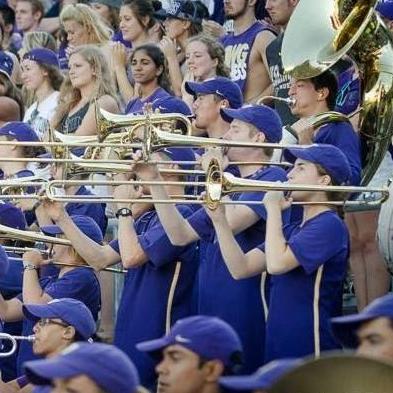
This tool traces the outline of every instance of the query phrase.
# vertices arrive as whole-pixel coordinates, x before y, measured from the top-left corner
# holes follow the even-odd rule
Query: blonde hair
[[[74,21],[76,22],[85,28],[90,38],[90,44],[101,44],[105,43],[111,39],[112,31],[98,15],[93,9],[85,4],[72,4],[67,6],[61,11],[60,18],[60,22],[62,25],[67,21]]]
[[[116,92],[107,61],[100,48],[94,45],[82,45],[74,50],[71,55],[78,54],[84,58],[90,65],[95,75],[95,87],[91,97],[91,100],[97,99],[105,95],[110,95],[116,99]],[[53,121],[53,126],[57,127],[66,114],[81,100],[81,95],[79,89],[72,86],[69,76],[67,76],[62,85],[60,90],[59,101]]]

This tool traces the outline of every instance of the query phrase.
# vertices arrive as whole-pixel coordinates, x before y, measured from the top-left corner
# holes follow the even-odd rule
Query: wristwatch
[[[116,218],[119,218],[120,216],[125,217],[131,216],[132,218],[132,213],[131,209],[127,208],[120,208],[116,213]]]

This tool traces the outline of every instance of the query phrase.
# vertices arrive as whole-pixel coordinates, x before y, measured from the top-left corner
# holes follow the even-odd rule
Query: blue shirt
[[[201,240],[201,248],[205,249],[201,256],[199,270],[199,289],[198,314],[217,316],[229,323],[238,333],[244,348],[245,362],[244,373],[254,372],[263,363],[264,353],[265,317],[266,295],[264,287],[265,274],[241,280],[235,280],[231,275],[222,257],[219,245],[217,241],[213,224],[204,209],[200,209],[187,220],[198,234]],[[247,252],[256,247],[265,236],[265,229],[266,211],[262,203],[258,205],[248,205],[260,218],[256,223],[237,235],[236,239],[243,251]],[[286,181],[286,171],[277,167],[271,166],[264,169],[258,170],[254,175],[249,177],[254,180],[275,181]],[[234,200],[257,200],[262,201],[264,193],[262,192],[234,194],[230,197]],[[284,222],[288,221],[289,211],[284,214]]]
[[[160,87],[153,92],[150,96],[143,100],[139,98],[135,98],[128,102],[125,111],[126,114],[130,114],[141,113],[143,110],[145,104],[149,103],[153,103],[155,100],[168,97],[169,97],[173,96],[164,89]]]
[[[86,267],[79,267],[65,273],[62,277],[51,276],[40,279],[40,285],[45,292],[54,299],[67,297],[76,299],[84,303],[91,311],[95,320],[97,320],[101,305],[101,296],[99,283],[94,271]],[[32,344],[28,342],[23,341],[20,343],[17,364],[18,376],[22,375],[22,366],[25,361],[32,360],[37,358],[32,351]],[[33,328],[34,324],[31,320],[23,319],[23,335],[27,336],[33,333]],[[23,302],[22,293],[17,297]]]
[[[146,213],[136,220],[135,227],[141,247],[149,258],[148,262],[139,267],[128,270],[117,315],[114,344],[126,353],[134,362],[139,372],[142,384],[148,388],[155,384],[156,376],[154,370],[154,363],[148,355],[135,349],[136,343],[157,338],[163,336],[178,319],[195,314],[195,301],[193,297],[193,289],[198,266],[197,261],[198,257],[196,244],[180,247],[172,246],[154,210]],[[183,216],[188,217],[194,210],[188,205],[181,205],[179,208]],[[120,254],[118,241],[114,240],[110,244],[115,251]]]
[[[271,276],[269,313],[266,328],[266,362],[282,358],[302,357],[308,355],[318,355],[320,351],[331,350],[339,347],[334,339],[330,329],[329,319],[341,314],[343,287],[343,283],[346,275],[349,252],[349,234],[344,222],[332,211],[326,211],[306,221],[302,226],[299,222],[284,227],[284,235],[291,250],[294,254],[300,266],[286,273]],[[259,247],[264,252],[264,244]]]
[[[351,181],[351,185],[359,185],[361,180],[361,162],[360,139],[349,122],[332,122],[334,123],[329,123],[321,127],[317,132],[313,139],[313,143],[328,144],[333,145],[340,149],[346,156],[349,162],[352,172]]]

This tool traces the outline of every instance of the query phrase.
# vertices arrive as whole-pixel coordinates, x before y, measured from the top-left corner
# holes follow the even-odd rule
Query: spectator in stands
[[[20,84],[20,68],[19,61],[17,57],[14,53],[4,49],[5,26],[3,21],[0,18],[0,51],[2,51],[12,59],[13,64],[11,76],[12,81],[16,84]]]
[[[125,0],[120,9],[120,22],[119,26],[124,40],[130,42],[134,48],[152,42],[152,38],[149,31],[157,24],[154,17],[155,12],[154,3],[150,0]],[[130,55],[124,45],[120,43],[115,43],[112,48],[113,64],[116,81],[121,97],[125,104],[129,102],[137,94],[134,89],[134,82],[130,79],[133,78],[132,71],[126,66],[130,64]]]
[[[138,373],[134,365],[121,351],[114,347],[109,345],[96,343],[92,344],[82,343],[75,343],[66,351],[56,358],[45,360],[25,363],[25,371],[30,381],[35,384],[40,385],[53,385],[56,392],[95,393],[138,393],[139,378]]]
[[[28,32],[38,30],[40,22],[44,15],[44,8],[41,0],[17,0],[16,4],[15,15],[16,25],[18,29],[24,34]]]
[[[28,52],[23,56],[22,69],[22,78],[25,89],[34,94],[35,100],[31,106],[27,109],[24,117],[24,121],[31,125],[36,132],[40,139],[48,131],[50,119],[54,116],[55,110],[58,104],[59,89],[63,80],[63,77],[59,69],[57,54],[49,49],[41,48],[36,48]]]
[[[97,131],[94,100],[96,100],[99,107],[113,113],[119,112],[118,106],[115,98],[116,96],[108,65],[103,54],[96,46],[90,45],[84,45],[74,49],[70,57],[69,64],[69,73],[62,86],[60,91],[59,102],[55,115],[52,120],[52,126],[59,131],[66,134],[72,133],[76,135],[94,135]]]
[[[166,34],[160,42],[160,46],[168,62],[170,79],[172,88],[176,96],[181,96],[181,88],[183,79],[186,69],[185,65],[186,57],[186,47],[188,39],[202,32],[202,21],[209,16],[208,11],[204,4],[199,0],[195,1],[188,0],[184,1],[175,0],[171,5],[163,14],[165,30]]]
[[[384,361],[393,362],[393,294],[389,294],[377,299],[372,302],[358,314],[345,316],[332,319],[332,327],[335,335],[345,347],[355,349],[358,355],[363,356],[372,357]]]
[[[103,19],[111,29],[115,32],[117,32],[119,25],[119,12],[121,4],[121,0],[90,0],[89,4]]]
[[[134,80],[138,87],[138,93],[128,102],[126,109],[126,113],[131,113],[140,112],[145,104],[152,102],[157,99],[171,96],[172,92],[168,76],[167,64],[163,52],[156,45],[150,44],[146,44],[136,48],[133,52],[130,60],[132,73]]]
[[[3,46],[4,50],[8,50],[17,55],[17,52],[20,48],[22,40],[21,34],[16,31],[15,20],[15,13],[13,9],[8,5],[6,0],[0,1],[0,21],[4,24],[3,41]]]
[[[225,0],[224,7],[226,18],[233,20],[234,26],[234,31],[225,35],[222,39],[226,54],[226,62],[231,71],[231,79],[237,83],[242,90],[245,102],[250,103],[254,103],[263,96],[270,92],[270,87],[271,83],[269,78],[267,61],[265,55],[266,47],[273,41],[276,36],[275,32],[267,23],[256,20],[256,8],[259,2],[244,0]]]
[[[24,34],[22,43],[22,47],[18,53],[20,58],[23,58],[24,54],[35,48],[44,48],[49,49],[56,52],[57,48],[56,42],[53,36],[47,32],[41,31],[35,31]]]
[[[183,79],[182,92],[182,99],[192,108],[193,96],[187,93],[184,88],[185,82],[202,82],[209,78],[213,78],[217,76],[225,77],[229,77],[229,69],[225,63],[225,52],[221,43],[211,37],[202,34],[191,38],[187,41],[186,52],[186,62],[187,70]]]

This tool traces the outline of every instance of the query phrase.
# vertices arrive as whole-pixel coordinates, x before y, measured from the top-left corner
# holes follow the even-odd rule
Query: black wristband
[[[132,213],[131,209],[127,208],[121,208],[115,213],[116,218],[119,218],[120,216],[125,217],[132,217]]]

